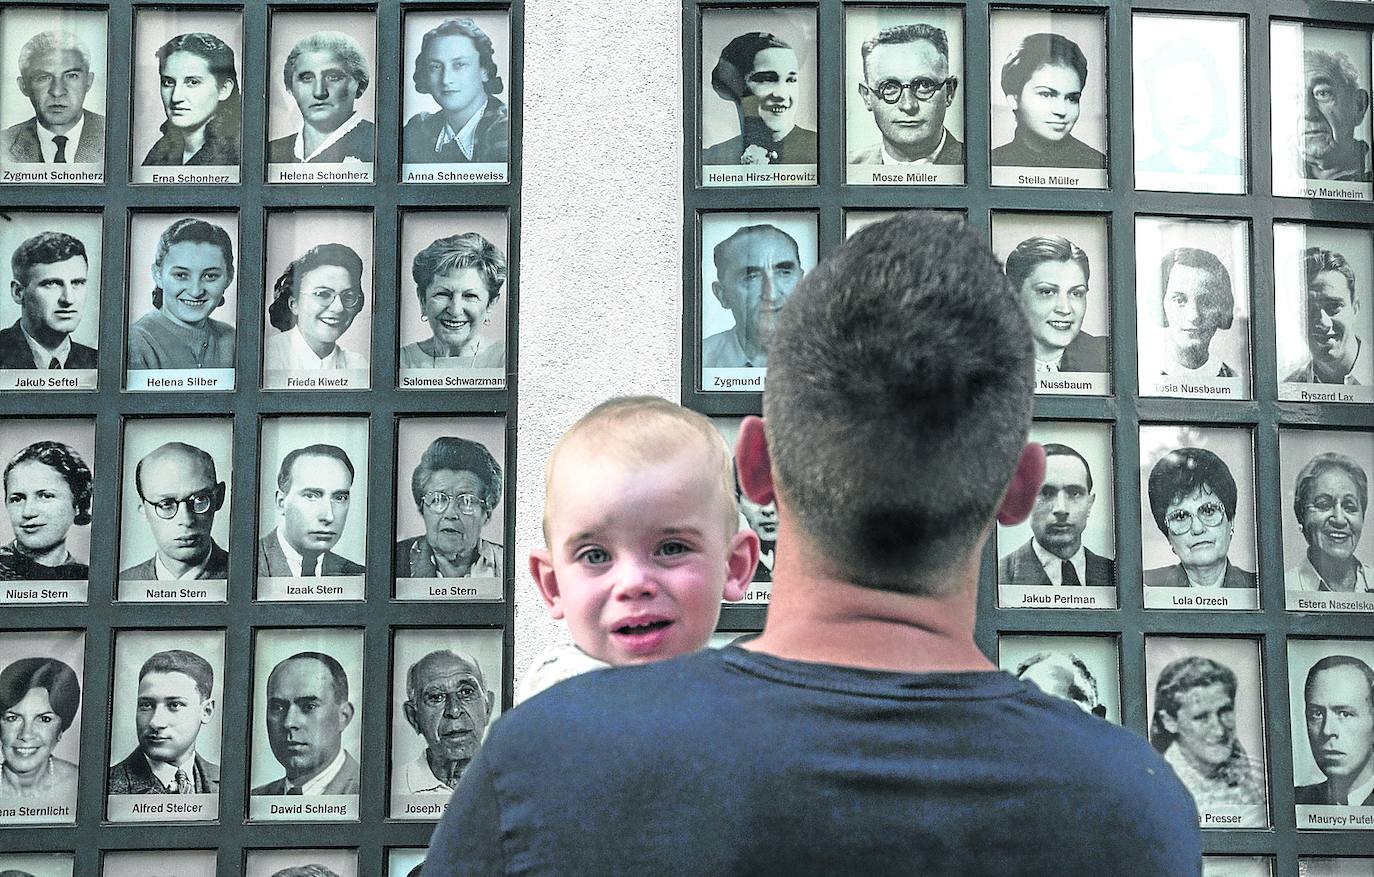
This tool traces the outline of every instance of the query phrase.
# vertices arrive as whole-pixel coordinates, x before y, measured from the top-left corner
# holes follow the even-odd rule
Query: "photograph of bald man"
[[[1295,787],[1296,804],[1374,807],[1374,668],[1359,658],[1347,655],[1329,655],[1316,662],[1307,674],[1303,692],[1307,737],[1313,758],[1326,779],[1319,783]]]
[[[702,368],[766,368],[767,350],[786,300],[804,274],[797,242],[791,235],[770,223],[742,226],[714,247],[712,255],[716,276],[709,286],[717,301],[734,316],[734,326],[704,338],[702,342]]]
[[[335,658],[320,652],[307,651],[297,653],[278,663],[269,674],[266,689],[266,730],[271,751],[285,771],[285,776],[252,789],[251,795],[358,795],[360,786],[360,767],[356,759],[342,748],[342,734],[354,717],[355,709],[349,698],[349,682],[345,670]]]
[[[276,525],[260,539],[258,555],[258,575],[271,577],[360,576],[365,572],[365,567],[331,551],[343,533],[349,510],[351,489],[355,474],[353,463],[343,449],[331,444],[313,444],[290,451],[282,461],[276,480]]]
[[[48,230],[33,236],[20,243],[11,256],[10,296],[21,308],[19,320],[0,331],[0,369],[56,370],[97,368],[97,350],[71,339],[81,322],[87,297],[89,265],[86,249],[82,241],[64,232]]]
[[[184,795],[217,793],[220,785],[220,767],[195,751],[198,736],[213,720],[216,705],[213,696],[214,672],[209,662],[193,652],[175,649],[155,653],[144,662],[139,672],[135,721],[138,743],[136,749],[109,770],[108,795]]]
[[[945,125],[946,112],[955,99],[959,83],[958,73],[951,73],[949,38],[943,29],[927,23],[913,23],[887,27],[865,40],[860,48],[864,78],[856,88],[880,135],[879,143],[849,152],[850,165],[891,165],[902,168],[929,165],[964,165],[964,145]]]
[[[215,516],[223,507],[226,494],[226,483],[218,480],[214,458],[202,449],[180,442],[168,442],[156,448],[137,462],[135,480],[140,512],[156,544],[153,556],[120,572],[120,579],[133,581],[220,580],[228,578],[228,552],[215,542],[211,534]]]
[[[106,117],[83,107],[95,79],[90,48],[75,34],[66,30],[44,30],[29,38],[19,51],[17,84],[19,90],[32,104],[34,116],[0,131],[0,155],[7,163],[38,164],[99,163],[103,161]]]
[[[1032,510],[1030,520],[1033,538],[1000,559],[998,567],[998,584],[1020,586],[1078,586],[1111,587],[1114,583],[1114,560],[1092,552],[1083,545],[1082,537],[1096,498],[1089,464],[1085,457],[1073,448],[1059,443],[1045,443],[1046,473]]]
[[[400,767],[392,793],[449,795],[482,743],[495,699],[475,658],[449,650],[437,650],[426,655],[407,670],[406,700],[402,705],[406,723],[425,740],[426,748],[418,757]]]

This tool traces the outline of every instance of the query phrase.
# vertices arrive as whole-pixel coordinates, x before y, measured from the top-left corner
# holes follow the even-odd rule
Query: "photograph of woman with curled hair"
[[[75,449],[60,441],[45,440],[34,442],[21,449],[8,460],[2,472],[5,504],[14,539],[0,548],[0,581],[85,581],[90,573],[88,564],[73,556],[68,547],[69,530],[74,526],[87,526],[92,522],[91,507],[94,479],[91,469]]]
[[[1083,319],[1088,307],[1090,271],[1089,259],[1084,250],[1066,238],[1054,234],[1024,239],[1004,259],[1007,276],[1030,320],[1037,372],[1106,372],[1108,368],[1107,339],[1082,331]]]
[[[1078,43],[1059,33],[1040,32],[1024,36],[1003,63],[998,80],[1015,122],[1011,140],[994,148],[991,154],[992,166],[1015,167],[1103,169],[1107,166],[1104,153],[1073,136],[1074,129],[1079,121],[1084,89],[1100,84],[1101,78],[1090,83],[1088,61]]]
[[[176,35],[157,50],[159,89],[166,120],[161,127],[161,136],[148,151],[142,162],[142,166],[239,166],[240,160],[242,101],[234,49],[219,37],[204,31]]]
[[[496,578],[504,573],[502,544],[481,537],[483,529],[489,522],[502,494],[502,468],[485,446],[479,442],[456,436],[439,436],[430,443],[415,466],[410,480],[411,496],[425,526],[426,533],[399,541],[395,547],[395,573],[397,578]]]
[[[364,309],[366,297],[363,287],[364,266],[361,258],[353,248],[343,243],[322,243],[314,246],[289,264],[274,283],[272,301],[268,308],[269,323],[281,333],[266,340],[264,359],[264,385],[268,387],[291,386],[288,376],[304,372],[351,371],[367,375],[369,364],[365,355],[340,345],[339,341]]]
[[[509,23],[502,12],[499,19],[491,13],[474,17],[445,18],[423,32],[412,75],[413,93],[431,99],[434,109],[421,110],[408,117],[402,133],[404,164],[504,163],[509,160],[510,120],[508,106],[497,96],[505,90],[493,40],[477,19],[499,26],[502,45],[507,44]],[[413,23],[422,24],[433,17],[421,12],[407,15],[407,32]]]
[[[483,330],[492,323],[492,310],[497,307],[508,274],[505,254],[479,232],[466,232],[434,240],[414,257],[411,272],[420,306],[420,319],[432,333],[430,337],[404,346],[400,351],[400,369],[449,369],[503,368],[505,364],[505,339],[487,336]]]
[[[73,723],[81,702],[81,685],[76,672],[65,662],[54,657],[21,657],[0,669],[0,800],[9,809],[20,803],[36,809],[47,805],[67,811],[41,820],[47,822],[73,821],[78,775],[77,764],[54,754],[54,749]],[[0,823],[18,821],[0,815]]]

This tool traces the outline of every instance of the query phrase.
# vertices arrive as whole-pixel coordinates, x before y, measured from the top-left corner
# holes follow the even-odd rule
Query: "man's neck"
[[[738,344],[746,359],[753,367],[758,368],[766,367],[767,361],[767,351],[760,345],[756,343],[746,335],[741,324],[737,323],[733,330]]]
[[[1354,789],[1365,790],[1374,779],[1374,755],[1370,755],[1366,760],[1360,771],[1354,775],[1347,777],[1333,777],[1329,778],[1332,800],[1339,802],[1345,801],[1351,806],[1361,806],[1364,802],[1360,800],[1354,800],[1349,797]]]
[[[159,562],[165,570],[178,578],[184,577],[189,572],[203,565],[208,557],[209,553],[193,561],[180,561],[169,557],[159,550],[157,556]]]
[[[424,754],[429,767],[436,778],[451,788],[456,788],[463,772],[471,760],[447,761],[436,759],[432,749],[427,748]]]
[[[883,143],[887,154],[893,158],[903,162],[912,162],[933,157],[937,150],[944,136],[944,130],[942,126],[938,131],[934,140],[905,147],[888,140],[884,139]]]
[[[1358,151],[1357,141],[1350,139],[1321,157],[1309,159],[1308,163],[1309,169],[1315,179],[1333,179],[1354,172],[1363,170],[1362,154]]]
[[[67,337],[65,334],[52,331],[46,325],[32,326],[28,320],[21,316],[20,324],[24,333],[49,352],[54,352],[61,346],[63,339]]]
[[[1313,356],[1313,368],[1315,373],[1323,382],[1332,383],[1342,382],[1351,372],[1358,357],[1362,343],[1361,339],[1355,337],[1354,344],[1348,344],[1340,357],[1332,360],[1320,359]]]
[[[78,114],[76,118],[71,122],[59,125],[51,125],[46,123],[39,119],[36,123],[45,130],[54,135],[64,135],[71,131],[83,118],[83,114]]]

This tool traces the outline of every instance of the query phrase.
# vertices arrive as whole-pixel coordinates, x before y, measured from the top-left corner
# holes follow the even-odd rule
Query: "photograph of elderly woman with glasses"
[[[423,525],[424,533],[398,540],[393,554],[396,580],[413,579],[465,580],[490,579],[499,582],[504,570],[503,546],[483,536],[503,493],[502,466],[482,442],[449,434],[435,437],[422,452],[410,476],[410,500]],[[403,455],[408,448],[416,448],[420,422],[404,423],[398,443]],[[398,508],[398,526],[406,525],[404,510]],[[441,596],[477,596],[460,592]],[[398,490],[398,506],[405,502]]]
[[[1361,541],[1369,500],[1369,472],[1374,466],[1374,436],[1364,433],[1301,430],[1285,430],[1280,433],[1280,456],[1287,507],[1292,509],[1292,517],[1286,517],[1284,531],[1285,587],[1292,604],[1295,596],[1305,598],[1305,604],[1288,608],[1374,610],[1374,575],[1371,570],[1371,543]],[[1339,606],[1333,606],[1325,598],[1332,597]]]

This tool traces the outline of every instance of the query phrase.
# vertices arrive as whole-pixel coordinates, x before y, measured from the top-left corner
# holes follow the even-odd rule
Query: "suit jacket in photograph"
[[[374,162],[376,127],[372,121],[362,120],[350,131],[310,160],[306,164],[341,163],[347,161]],[[297,132],[268,142],[266,160],[270,163],[300,164],[295,155],[296,140],[301,135]]]
[[[12,162],[33,163],[44,163],[37,128],[37,117],[28,120],[9,127],[0,133],[0,152]],[[81,138],[74,154],[68,155],[68,161],[72,163],[98,163],[103,161],[105,126],[105,116],[83,109],[84,120]]]
[[[258,548],[257,575],[269,577],[295,577],[278,540],[277,529],[275,527],[260,539]],[[365,567],[327,550],[321,558],[318,574],[323,576],[336,575],[364,575]]]
[[[219,580],[228,578],[228,553],[216,543],[212,542],[211,552],[204,567],[194,578],[198,580]],[[120,580],[143,581],[157,581],[155,557],[150,557],[145,561],[121,571],[119,575]]]
[[[360,765],[346,750],[344,754],[345,762],[339,773],[322,790],[321,795],[357,795],[360,791]],[[287,779],[284,776],[269,783],[253,788],[251,795],[286,795]]]
[[[1049,578],[1032,547],[1033,543],[1029,540],[1014,551],[999,560],[998,569],[998,583],[1002,585],[1019,586],[1051,586]],[[1114,583],[1114,560],[1098,555],[1085,547],[1085,586],[1100,587],[1111,587]]]
[[[31,350],[17,319],[13,325],[0,331],[0,368],[36,370],[37,366],[33,358]],[[97,369],[97,350],[72,340],[66,365],[66,369]]]
[[[1295,787],[1295,803],[1309,805],[1333,805],[1332,792],[1329,779],[1317,784]],[[1351,806],[1374,806],[1374,791],[1360,804]]]
[[[509,161],[509,114],[506,104],[494,96],[489,96],[485,108],[474,132],[472,158],[466,158],[456,143],[449,143],[441,151],[435,151],[438,140],[446,125],[446,119],[442,113],[419,112],[406,121],[402,134],[405,163],[500,163]]]
[[[1144,571],[1144,585],[1155,587],[1190,588],[1186,573],[1180,563],[1169,566]],[[1257,578],[1255,573],[1237,568],[1228,562],[1222,585],[1223,588],[1257,588]]]
[[[108,795],[176,794],[174,790],[168,788],[154,775],[148,762],[140,749],[136,748],[125,759],[108,770]],[[197,793],[217,794],[220,786],[220,769],[218,765],[202,758],[198,752],[194,758],[194,764],[192,780]]]
[[[952,133],[945,129],[943,145],[931,160],[931,165],[963,165],[965,161],[965,155],[964,144],[955,137]],[[852,165],[880,165],[884,163],[881,151],[881,142],[862,150],[858,150],[850,154],[848,163]]]
[[[1106,338],[1080,331],[1064,349],[1059,365],[1060,372],[1109,372],[1107,342]]]

